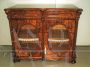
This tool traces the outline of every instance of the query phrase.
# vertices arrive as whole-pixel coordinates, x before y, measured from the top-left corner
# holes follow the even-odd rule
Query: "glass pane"
[[[28,46],[28,49],[36,49],[38,46],[37,47],[38,43],[38,39],[39,41],[38,36],[38,32],[36,28],[35,30],[35,28],[30,26],[30,27],[26,25],[27,26],[23,26],[20,30],[18,34],[18,39],[22,47]]]
[[[17,34],[18,40],[22,49],[24,50],[28,50],[30,54],[30,56],[36,59],[37,58],[41,58],[41,51],[40,53],[41,48],[41,44],[39,42],[38,29],[36,27],[29,25],[25,25],[23,26],[18,30]]]
[[[48,38],[48,41],[49,41],[49,48],[53,50],[59,50],[65,48],[65,44],[68,44],[69,38],[68,38],[68,32],[67,29],[65,28],[65,26],[62,25],[55,25],[55,26],[49,28],[49,38]],[[62,47],[63,45],[64,47]],[[62,48],[61,48],[62,47]]]

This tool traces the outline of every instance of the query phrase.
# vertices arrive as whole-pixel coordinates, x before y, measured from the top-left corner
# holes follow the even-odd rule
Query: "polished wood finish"
[[[19,60],[24,59],[28,59],[35,60],[39,59],[54,60],[63,60],[67,59],[67,61],[74,63],[75,61],[76,55],[75,51],[76,43],[76,39],[78,23],[79,18],[82,11],[82,9],[66,8],[12,8],[14,9],[10,8],[9,9],[5,9],[5,11],[7,15],[9,21],[11,36],[12,40],[12,44],[14,52],[14,60],[19,59]],[[59,43],[53,42],[56,40],[51,38],[50,40],[49,29],[53,32],[52,37],[56,36],[54,33],[56,32],[53,30],[59,30],[57,29],[61,30],[68,31],[68,32],[65,37],[68,41],[64,42],[58,46]],[[26,30],[30,29],[35,31],[37,32],[35,32],[37,36],[36,37],[37,41],[38,39],[38,44],[34,44],[36,43],[32,41],[31,45],[30,43],[29,45],[29,41],[24,41],[23,43],[19,41],[19,39],[20,37],[25,38],[25,37],[28,38],[32,38],[27,35],[29,34],[25,34],[25,31],[24,30],[28,29]],[[54,43],[51,43],[52,47],[48,47],[50,46],[49,40],[50,41]],[[57,34],[57,31],[56,33],[58,38],[58,36],[61,36]],[[32,49],[29,48],[32,47]],[[60,43],[62,42],[61,40]],[[23,46],[25,47],[22,47]],[[33,52],[34,51],[36,52]],[[57,52],[54,52],[55,51]]]

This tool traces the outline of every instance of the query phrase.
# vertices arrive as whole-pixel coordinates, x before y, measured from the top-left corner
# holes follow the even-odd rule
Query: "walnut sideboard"
[[[55,60],[67,60],[67,61],[72,63],[76,63],[76,54],[75,50],[76,46],[76,41],[77,33],[78,23],[82,9],[78,8],[73,5],[65,5],[64,7],[60,7],[58,6],[57,8],[52,5],[45,6],[39,5],[39,8],[36,4],[36,7],[31,5],[23,5],[25,6],[20,5],[16,5],[16,6],[10,8],[6,8],[5,11],[7,15],[7,17],[9,21],[11,35],[12,43],[13,54],[14,62],[22,60]]]

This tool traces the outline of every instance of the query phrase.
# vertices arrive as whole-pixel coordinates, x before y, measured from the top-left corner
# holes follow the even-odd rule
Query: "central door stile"
[[[45,58],[45,51],[44,48],[45,50],[44,41],[44,34],[45,26],[44,22],[45,24],[44,14],[44,10],[42,10],[44,9],[40,10],[42,15],[41,18],[41,24],[42,36],[42,60],[46,59]]]

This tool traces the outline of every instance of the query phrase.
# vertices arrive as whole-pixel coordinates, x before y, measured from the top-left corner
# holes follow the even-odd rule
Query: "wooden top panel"
[[[15,8],[13,9],[18,8],[20,9],[21,8],[66,8],[73,9],[77,9],[79,8],[74,5],[70,4],[20,4],[22,5],[19,4],[11,7],[9,8],[11,9]]]
[[[29,4],[25,5],[26,4],[22,5],[24,4],[20,5],[16,5],[10,8],[8,8],[4,9],[6,13],[8,16],[8,18],[36,18],[41,19],[42,15],[43,15],[44,18],[49,18],[47,19],[52,18],[64,18],[62,19],[68,18],[66,19],[71,18],[75,18],[73,19],[78,18],[79,18],[80,15],[82,11],[82,9],[80,9],[75,6],[70,4],[64,5],[65,4],[61,5],[52,4],[48,5],[50,4],[44,5],[46,4],[40,5],[37,4],[33,5],[35,4],[31,5],[33,4],[27,5]]]

